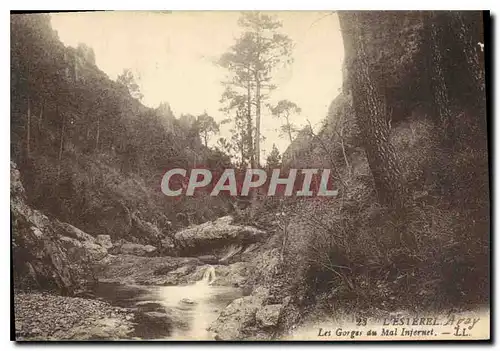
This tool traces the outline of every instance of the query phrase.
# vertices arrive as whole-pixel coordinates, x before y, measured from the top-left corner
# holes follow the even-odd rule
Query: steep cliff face
[[[12,231],[12,245],[14,265],[14,285],[16,289],[39,289],[53,291],[70,295],[85,291],[94,281],[94,265],[107,257],[107,249],[96,243],[93,237],[70,225],[48,217],[42,213],[31,208],[26,201],[26,194],[20,179],[20,173],[15,164],[11,162],[11,209]]]

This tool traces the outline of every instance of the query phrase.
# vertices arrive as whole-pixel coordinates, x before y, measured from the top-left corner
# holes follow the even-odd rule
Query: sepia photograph
[[[491,246],[489,137],[492,133],[490,100],[490,11],[164,11],[10,12],[10,116],[11,340],[18,342],[73,341],[325,341],[490,341]]]

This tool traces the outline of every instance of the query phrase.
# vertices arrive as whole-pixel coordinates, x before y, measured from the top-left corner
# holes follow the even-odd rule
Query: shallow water
[[[205,279],[194,284],[175,286],[150,286],[122,285],[110,283],[100,283],[95,292],[97,297],[116,306],[131,308],[136,311],[135,321],[136,327],[130,338],[170,340],[214,340],[214,334],[206,330],[210,324],[215,321],[222,310],[235,299],[242,296],[241,289],[230,287],[209,285]],[[150,311],[156,318],[149,319]],[[165,313],[165,318],[161,319],[162,313]]]

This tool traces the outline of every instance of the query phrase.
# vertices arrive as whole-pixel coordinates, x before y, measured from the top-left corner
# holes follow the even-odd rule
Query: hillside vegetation
[[[333,309],[357,310],[439,309],[457,306],[474,306],[489,303],[489,191],[485,91],[483,55],[477,42],[483,42],[481,13],[418,12],[405,14],[388,12],[378,13],[362,13],[340,12],[346,55],[344,66],[345,79],[343,92],[331,103],[324,125],[317,135],[305,128],[283,156],[286,167],[330,167],[336,170],[335,181],[340,190],[339,198],[329,201],[302,201],[291,209],[283,267],[307,306],[311,303]],[[387,183],[385,178],[398,174]],[[389,153],[393,159],[383,158]]]
[[[30,203],[35,207],[62,220],[71,223],[92,235],[107,234],[115,239],[126,238],[132,241],[148,242],[153,240],[148,233],[133,227],[143,227],[143,221],[148,223],[149,232],[170,232],[172,222],[173,228],[201,222],[226,214],[228,202],[219,198],[169,199],[160,192],[160,181],[168,168],[202,166],[217,170],[230,165],[229,158],[221,152],[212,150],[203,145],[195,125],[187,118],[176,119],[167,103],[155,109],[146,107],[130,94],[126,86],[112,80],[96,66],[92,49],[82,44],[75,48],[64,46],[51,26],[49,15],[13,15],[11,19],[11,84],[12,158],[19,166]]]

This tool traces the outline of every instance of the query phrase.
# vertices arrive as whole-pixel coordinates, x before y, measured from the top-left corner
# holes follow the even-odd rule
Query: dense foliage
[[[222,169],[230,162],[223,152],[207,148],[200,139],[200,130],[205,139],[215,128],[208,117],[202,116],[207,123],[186,123],[185,119],[176,119],[167,103],[163,103],[155,110],[140,104],[141,95],[130,71],[126,69],[116,83],[96,67],[93,50],[81,44],[77,49],[64,46],[51,26],[49,15],[11,15],[11,92],[12,158],[19,165],[29,199],[35,206],[94,235],[107,233],[114,237],[127,235],[131,212],[165,230],[167,221],[180,225],[203,221],[225,213],[227,209],[226,199],[206,198],[206,206],[200,206],[200,199],[169,199],[160,192],[160,181],[167,168],[200,165]],[[120,234],[112,223],[117,221],[125,223]],[[178,218],[177,213],[185,214]]]
[[[344,92],[332,102],[323,128],[317,135],[306,128],[285,153],[284,161],[289,167],[306,165],[336,169],[334,179],[340,191],[338,199],[330,201],[305,201],[293,203],[289,226],[284,268],[306,302],[316,301],[330,308],[395,310],[405,308],[417,310],[483,304],[489,302],[489,188],[483,54],[476,42],[483,42],[481,13],[469,12],[361,13],[344,13],[340,14],[346,52]],[[383,196],[391,191],[390,200]]]

